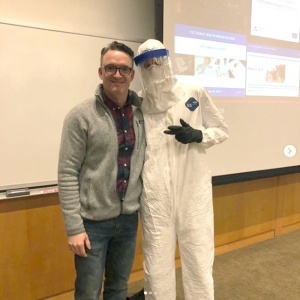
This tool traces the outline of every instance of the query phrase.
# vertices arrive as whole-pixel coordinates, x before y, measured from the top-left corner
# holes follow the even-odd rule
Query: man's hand
[[[68,236],[68,245],[70,250],[75,254],[83,257],[87,257],[87,255],[85,250],[85,248],[90,249],[91,249],[91,245],[87,234],[85,232],[76,235],[70,236]]]
[[[165,134],[174,135],[176,140],[184,144],[186,144],[194,142],[200,143],[202,141],[203,137],[202,131],[193,128],[187,123],[182,119],[180,119],[180,122],[182,126],[177,126],[173,125],[168,127],[169,130],[165,130],[164,132]]]

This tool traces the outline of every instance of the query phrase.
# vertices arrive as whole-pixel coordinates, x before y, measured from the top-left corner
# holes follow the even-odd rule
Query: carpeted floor
[[[269,240],[224,254],[215,257],[214,270],[215,294],[215,300],[300,300],[300,229]],[[177,300],[184,300],[184,295],[181,280],[181,273],[179,268],[177,271]],[[133,283],[129,287],[129,295],[135,293],[143,287],[143,281]]]

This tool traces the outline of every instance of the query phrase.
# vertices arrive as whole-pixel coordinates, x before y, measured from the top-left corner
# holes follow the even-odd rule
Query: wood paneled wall
[[[73,266],[73,258],[67,247],[66,238],[63,227],[62,217],[58,202],[57,194],[50,194],[42,196],[37,196],[0,201],[0,235],[1,239],[0,272],[0,299],[7,299],[11,300],[18,299],[27,300],[40,299],[72,289],[74,273]]]
[[[67,246],[57,194],[49,194],[38,196],[12,199],[0,201],[0,232],[1,244],[0,267],[0,299],[21,300],[33,300],[42,299],[67,292],[73,289],[74,276],[73,257]],[[258,242],[300,228],[300,173],[283,176],[217,186],[213,188],[214,196],[215,224],[215,237],[216,255]],[[143,274],[142,265],[143,260],[141,234],[141,229],[139,228],[136,256],[130,280],[134,281],[142,278]],[[177,257],[177,265],[181,264]]]

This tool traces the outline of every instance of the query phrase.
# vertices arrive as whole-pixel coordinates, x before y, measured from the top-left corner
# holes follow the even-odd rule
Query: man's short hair
[[[110,50],[115,50],[120,51],[125,53],[131,58],[132,62],[133,65],[134,61],[134,51],[129,47],[122,43],[116,42],[118,41],[114,41],[110,43],[109,43],[106,47],[102,48],[101,53],[101,58],[100,63],[102,66],[102,60],[104,55]]]

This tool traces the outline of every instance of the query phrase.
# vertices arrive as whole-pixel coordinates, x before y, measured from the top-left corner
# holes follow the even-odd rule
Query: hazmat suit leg
[[[176,285],[175,262],[176,236],[174,226],[174,222],[171,221],[169,216],[166,217],[162,211],[162,216],[158,213],[153,213],[153,209],[151,199],[145,204],[143,202],[141,211],[143,230],[144,269],[145,276],[144,280],[145,300],[176,300]],[[150,203],[150,207],[146,205]]]
[[[212,271],[214,258],[214,244],[213,217],[212,209],[209,208],[206,215],[200,213],[202,220],[198,220],[198,216],[193,220],[188,220],[189,223],[192,222],[198,223],[198,225],[194,224],[192,228],[187,227],[178,231],[178,241],[180,252],[182,275],[183,284],[184,290],[185,300],[193,300],[197,299],[206,300],[214,300],[214,291]],[[194,217],[190,215],[190,219]],[[183,223],[187,223],[187,221],[183,221]]]
[[[178,203],[176,216],[177,232],[177,236],[180,253],[183,283],[185,300],[193,300],[197,299],[206,300],[214,300],[213,276],[212,272],[214,257],[214,226],[213,211],[212,188],[210,172],[205,168],[206,164],[200,163],[195,163],[197,161],[194,156],[193,165],[186,155],[186,158],[177,164],[178,169],[183,169],[185,162],[185,176],[179,177],[177,185]]]

